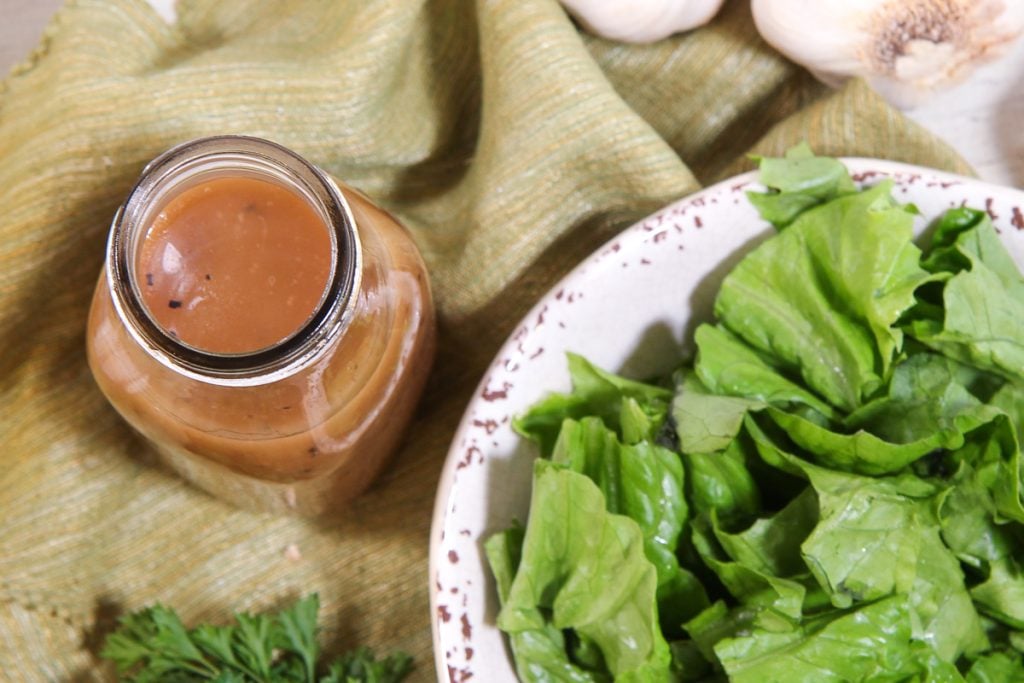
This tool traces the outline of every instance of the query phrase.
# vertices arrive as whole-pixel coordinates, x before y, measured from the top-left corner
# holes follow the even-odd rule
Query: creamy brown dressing
[[[220,354],[247,353],[274,346],[297,332],[316,310],[329,283],[332,264],[330,233],[326,222],[308,202],[296,192],[266,180],[243,176],[216,178],[186,189],[162,208],[144,234],[137,255],[135,271],[141,298],[151,318],[168,333],[198,350]]]

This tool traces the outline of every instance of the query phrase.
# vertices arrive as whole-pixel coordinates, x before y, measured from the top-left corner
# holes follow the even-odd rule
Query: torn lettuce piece
[[[731,559],[761,572],[777,576],[788,577],[807,572],[807,566],[802,560],[800,546],[818,523],[818,500],[813,488],[808,486],[781,510],[774,514],[760,519],[743,531],[731,533],[724,530],[716,523],[713,528],[716,539]]]
[[[821,521],[802,546],[803,554],[812,571],[831,592],[834,604],[841,606],[895,594],[907,594],[910,607],[915,614],[914,637],[928,643],[944,661],[953,662],[961,655],[977,653],[988,647],[979,619],[964,585],[964,577],[956,558],[942,542],[931,499],[913,499],[885,481],[859,477],[844,481],[812,475],[812,482],[819,494]]]
[[[987,214],[973,209],[961,208],[948,211],[937,223],[930,252],[923,262],[925,268],[945,279],[941,294],[941,305],[927,301],[909,313],[908,333],[926,345],[952,358],[998,374],[1014,382],[1024,382],[1024,279],[1000,240]]]
[[[508,634],[518,678],[525,683],[544,683],[555,681],[566,683],[607,683],[610,679],[605,672],[586,670],[569,660],[564,634],[550,623],[545,623],[540,628],[522,630]],[[484,545],[487,560],[495,578],[500,605],[504,605],[507,601],[516,571],[520,563],[524,533],[523,528],[518,525],[489,537]]]
[[[967,683],[1019,683],[1024,680],[1024,663],[1020,652],[1011,651],[999,651],[988,653],[977,658],[971,665],[964,678]]]
[[[631,445],[621,443],[615,433],[607,428],[599,418],[589,417],[579,421],[565,420],[554,449],[551,462],[563,464],[593,480],[602,492],[609,512],[628,516],[638,524],[643,535],[646,556],[657,570],[658,600],[665,625],[680,624],[708,604],[703,588],[691,572],[680,567],[676,554],[679,536],[687,519],[688,507],[683,493],[684,475],[683,465],[678,454],[646,441]]]
[[[688,497],[696,513],[709,515],[713,512],[721,519],[731,525],[753,517],[761,511],[761,498],[759,489],[746,463],[747,455],[743,441],[737,439],[732,441],[724,451],[715,453],[683,453],[682,458],[686,468]]]
[[[713,647],[732,683],[775,681],[815,683],[878,680],[905,680],[925,670],[921,650],[912,643],[912,626],[906,598],[902,596],[892,596],[828,620],[821,620],[802,630],[774,633],[758,631],[721,640]]]
[[[747,192],[747,197],[763,218],[779,229],[786,227],[800,214],[812,207],[838,197],[853,193],[857,190],[845,166],[834,158],[815,156],[808,144],[803,142],[787,151],[784,158],[759,157],[759,181],[768,188],[767,192]]]
[[[846,195],[802,213],[784,232],[765,242],[741,260],[723,282],[714,307],[721,324],[768,359],[768,364],[790,377],[800,377],[808,389],[842,412],[853,412],[888,382],[891,365],[902,346],[903,332],[893,325],[914,302],[914,290],[933,277],[919,266],[920,250],[911,242],[913,217],[891,198],[891,181],[886,181],[856,194]],[[702,373],[701,380],[713,390],[716,384]]]
[[[1024,529],[1015,524],[996,524],[997,510],[990,491],[969,462],[962,461],[948,488],[939,497],[937,512],[944,542],[955,553],[962,563],[972,568],[983,579],[970,588],[971,597],[982,612],[1013,629],[1024,629],[1024,572],[1021,565],[1024,554],[1018,550],[1024,540]]]
[[[986,407],[978,395],[989,396],[1001,380],[977,369],[936,353],[923,352],[912,355],[895,367],[888,389],[887,395],[867,405],[844,421],[846,429],[862,428],[892,443],[905,444],[926,440],[938,433],[937,444],[945,448],[957,448],[963,433],[994,418],[998,410]],[[966,414],[974,416],[965,423],[963,419]]]
[[[1022,468],[1020,443],[1011,419],[1005,415],[999,415],[991,422],[975,431],[960,449],[951,454],[955,465],[961,462],[967,462],[975,469],[978,478],[989,491],[995,504],[997,524],[1010,520],[1024,525],[1024,500],[1022,496]]]
[[[991,562],[988,578],[982,583],[970,588],[970,595],[980,609],[993,618],[1017,630],[1024,630],[1024,572],[1018,559],[1013,557],[1005,557]]]
[[[720,548],[714,537],[715,520],[700,519],[692,527],[693,543],[703,562],[713,571],[732,597],[745,606],[763,608],[755,622],[760,628],[773,631],[794,629],[799,624],[806,591],[804,585],[795,580],[779,577],[742,563],[730,560]]]
[[[659,626],[656,602],[657,572],[645,555],[643,535],[637,523],[627,517],[609,513],[600,490],[589,477],[544,460],[536,461],[532,497],[520,563],[496,623],[509,634],[542,630],[549,624],[560,630],[572,629],[599,649],[605,664],[617,681],[669,681],[670,652]]]
[[[942,435],[938,434],[907,444],[895,444],[887,442],[868,432],[862,430],[852,434],[841,434],[822,427],[793,413],[769,409],[767,414],[788,436],[801,449],[807,452],[816,463],[842,471],[872,475],[881,475],[899,471],[942,445]]]
[[[685,624],[684,628],[691,640],[690,640],[706,662],[710,663],[716,671],[721,672],[723,668],[714,648],[719,642],[743,633],[749,633],[765,612],[771,608],[743,605],[730,607],[722,600],[718,600]],[[787,624],[786,628],[780,629],[784,632],[794,630]],[[767,620],[769,626],[773,620]]]
[[[1024,433],[1024,383],[1006,382],[992,397],[989,404],[1002,411],[1007,415],[1014,427],[1019,439]]]
[[[723,450],[729,446],[739,432],[747,411],[762,409],[765,405],[762,401],[740,397],[718,395],[709,391],[692,371],[686,371],[679,383],[672,403],[671,414],[674,419],[680,450],[685,453],[709,453]]]
[[[645,439],[653,441],[665,420],[672,397],[672,390],[627,379],[601,369],[577,354],[568,352],[567,356],[573,390],[568,394],[552,394],[535,404],[526,413],[513,420],[513,426],[518,433],[538,443],[544,456],[550,456],[564,420],[594,416],[599,417],[627,443],[636,443]]]
[[[815,395],[787,378],[763,356],[730,331],[720,326],[703,324],[696,329],[695,338],[698,350],[694,368],[701,385],[691,385],[690,389],[699,395],[702,386],[710,395],[745,398],[751,402],[750,408],[762,403],[776,405],[802,404],[830,417],[834,412],[830,406]],[[726,405],[712,405],[711,409],[722,408],[728,411],[712,436],[725,436],[720,430],[735,416],[740,404]],[[679,408],[692,414],[694,419],[700,419],[707,411],[693,404],[700,400],[699,396],[686,397],[686,388],[683,387],[683,400],[695,399],[692,403],[680,404]]]
[[[703,655],[693,640],[686,639],[669,642],[672,655],[672,663],[671,672],[673,680],[682,683],[708,682],[713,672],[712,664]]]
[[[764,413],[787,434],[788,439],[818,463],[839,470],[870,475],[882,475],[896,472],[938,449],[954,450],[963,446],[967,434],[990,422],[1003,413],[999,408],[983,404],[968,388],[989,383],[992,377],[942,355],[926,352],[913,355],[895,367],[887,396],[878,398],[844,420],[843,429],[857,428],[853,433],[845,433],[834,427],[819,425],[795,413],[770,408]]]
[[[914,616],[914,637],[928,643],[943,661],[954,662],[960,655],[981,652],[989,646],[964,581],[964,576],[956,557],[943,542],[940,523],[935,510],[939,487],[908,473],[893,477],[877,478],[844,473],[807,462],[779,448],[775,441],[748,417],[746,427],[750,431],[761,454],[769,464],[804,474],[814,489],[819,500],[819,522],[801,546],[803,559],[837,608],[844,608],[893,595],[906,595]]]

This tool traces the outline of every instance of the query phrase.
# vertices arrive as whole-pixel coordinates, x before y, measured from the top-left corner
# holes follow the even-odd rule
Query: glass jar
[[[396,448],[424,386],[434,352],[434,317],[426,269],[413,241],[395,219],[357,191],[338,183],[290,150],[265,140],[234,135],[195,140],[175,147],[149,164],[112,221],[105,267],[94,294],[87,331],[88,362],[99,387],[121,416],[155,446],[163,461],[190,482],[227,501],[251,509],[319,516],[362,492],[381,471]],[[299,239],[299,220],[324,227]],[[241,189],[257,198],[240,200]]]

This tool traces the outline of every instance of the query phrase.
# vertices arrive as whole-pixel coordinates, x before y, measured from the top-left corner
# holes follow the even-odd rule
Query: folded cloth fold
[[[186,622],[223,621],[235,610],[261,610],[316,590],[321,596],[328,652],[363,644],[410,652],[419,664],[414,679],[432,679],[427,557],[434,490],[449,440],[469,396],[500,343],[536,298],[570,267],[622,227],[704,184],[750,167],[747,152],[776,153],[804,138],[820,153],[884,157],[961,172],[970,171],[949,148],[886,106],[861,82],[829,94],[757,37],[745,2],[730,2],[710,26],[648,46],[626,46],[581,35],[555,0],[387,0],[269,3],[252,0],[180,0],[177,23],[169,26],[141,0],[73,0],[54,18],[37,50],[0,85],[0,671],[10,680],[83,680],[112,675],[96,655],[118,614],[158,601],[176,607]],[[95,388],[84,359],[84,324],[111,217],[146,161],[186,138],[225,133],[257,135],[283,143],[374,198],[409,226],[428,263],[439,311],[439,356],[425,399],[404,448],[382,481],[335,519],[314,522],[242,512],[220,503],[155,466],[148,445],[131,433]]]

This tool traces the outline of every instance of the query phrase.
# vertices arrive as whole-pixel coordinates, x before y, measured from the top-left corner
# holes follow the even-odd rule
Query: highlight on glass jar
[[[420,255],[405,229],[361,193],[338,182],[290,150],[257,137],[221,136],[195,140],[175,147],[149,163],[112,221],[105,265],[93,297],[87,333],[88,362],[99,387],[116,410],[155,447],[165,463],[195,485],[240,507],[315,516],[337,509],[367,488],[390,460],[415,409],[433,359],[435,327],[428,278]]]

